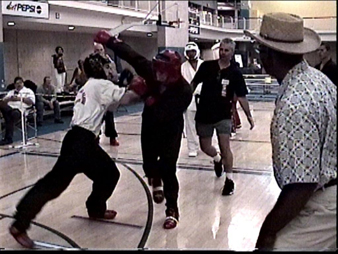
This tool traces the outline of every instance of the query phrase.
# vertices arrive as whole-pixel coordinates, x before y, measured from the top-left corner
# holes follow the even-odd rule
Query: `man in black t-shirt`
[[[216,60],[206,61],[201,65],[192,82],[194,90],[197,85],[202,82],[202,88],[195,118],[197,135],[199,136],[201,150],[214,159],[214,167],[217,178],[221,176],[223,172],[223,166],[226,173],[225,184],[221,195],[231,195],[234,191],[234,183],[232,178],[233,156],[230,147],[232,104],[235,93],[245,113],[250,124],[250,129],[254,128],[254,122],[250,112],[249,106],[246,95],[248,93],[244,79],[240,71],[237,66],[231,63],[235,49],[235,43],[232,39],[226,38],[221,41],[219,49],[219,59]],[[214,146],[212,146],[212,137],[215,128],[221,153],[220,155]]]

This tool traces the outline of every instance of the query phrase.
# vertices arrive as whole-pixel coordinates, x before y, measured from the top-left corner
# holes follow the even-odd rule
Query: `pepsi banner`
[[[1,1],[2,13],[3,15],[7,15],[22,16],[27,17],[40,18],[49,19],[49,4],[47,3],[38,2],[34,1]]]

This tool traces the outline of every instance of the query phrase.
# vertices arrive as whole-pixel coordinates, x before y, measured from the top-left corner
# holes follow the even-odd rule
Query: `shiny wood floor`
[[[140,128],[141,118],[140,113],[115,118],[120,143],[120,147],[109,147],[107,137],[101,136],[101,145],[112,158],[116,159],[121,175],[120,180],[114,193],[108,202],[108,208],[117,210],[118,214],[114,221],[91,221],[86,218],[85,201],[91,190],[91,181],[82,174],[76,176],[66,191],[56,199],[48,203],[34,220],[28,233],[32,239],[36,241],[38,247],[44,249],[55,249],[128,250],[146,249],[153,250],[220,250],[253,251],[260,227],[266,215],[274,204],[280,191],[272,174],[269,126],[274,106],[272,102],[251,102],[256,126],[251,132],[242,110],[239,110],[243,126],[231,140],[231,145],[234,157],[234,178],[236,185],[235,195],[226,197],[220,195],[225,176],[218,178],[214,175],[212,160],[200,151],[196,158],[188,158],[186,139],[182,139],[182,143],[177,172],[180,185],[179,203],[180,221],[177,228],[170,230],[163,230],[165,204],[153,204],[142,168],[140,141]],[[65,130],[42,136],[35,140],[40,146],[23,149],[14,149],[0,148],[0,248],[7,250],[17,250],[22,249],[8,233],[8,228],[11,223],[16,204],[36,181],[50,171],[57,158]]]

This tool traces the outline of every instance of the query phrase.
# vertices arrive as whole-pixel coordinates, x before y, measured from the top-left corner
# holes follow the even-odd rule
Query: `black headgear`
[[[84,60],[84,70],[86,74],[86,75],[89,79],[91,77],[97,79],[107,79],[107,77],[104,70],[104,65],[110,63],[109,59],[107,59],[103,57],[99,54],[98,53],[96,54],[92,54]]]

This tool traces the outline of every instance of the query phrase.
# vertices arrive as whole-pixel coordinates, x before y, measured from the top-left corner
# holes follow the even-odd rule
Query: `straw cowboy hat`
[[[259,33],[255,32],[251,32],[247,30],[244,31],[244,34],[255,39],[259,43],[264,45],[277,51],[290,54],[303,54],[308,53],[314,51],[320,47],[321,40],[318,34],[311,29],[303,27],[303,19],[297,15],[285,13],[276,13],[269,13],[264,15]]]

